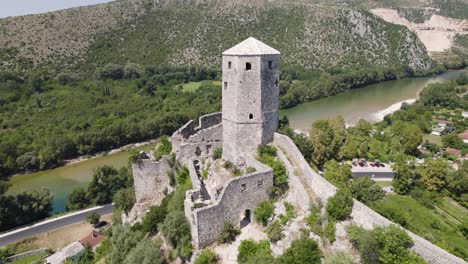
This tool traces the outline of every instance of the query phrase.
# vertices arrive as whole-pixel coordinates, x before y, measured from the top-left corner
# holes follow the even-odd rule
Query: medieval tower
[[[236,164],[244,164],[247,155],[255,157],[258,145],[272,143],[274,133],[278,128],[278,124],[280,57],[280,52],[251,37],[224,52],[223,51],[222,74],[222,113],[223,135],[223,158],[232,161]]]

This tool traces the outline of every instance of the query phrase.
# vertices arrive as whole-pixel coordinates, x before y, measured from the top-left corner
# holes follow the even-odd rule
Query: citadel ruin
[[[222,69],[222,112],[210,114],[200,117],[197,123],[192,120],[174,132],[170,140],[175,160],[168,156],[163,156],[159,161],[145,156],[132,164],[136,199],[136,203],[129,214],[123,216],[124,221],[132,223],[139,222],[151,206],[160,204],[166,192],[173,191],[167,173],[175,161],[188,168],[193,188],[186,193],[184,204],[185,215],[191,227],[192,243],[195,250],[201,249],[215,242],[225,222],[229,222],[238,227],[243,227],[253,221],[253,211],[260,202],[269,199],[273,181],[273,169],[256,160],[257,149],[259,145],[271,144],[278,149],[278,156],[288,169],[289,182],[302,182],[303,198],[310,202],[314,198],[325,204],[328,198],[334,195],[336,188],[311,168],[291,139],[276,132],[278,128],[279,80],[280,72],[280,52],[253,38],[248,39],[223,52]],[[466,262],[407,230],[414,242],[412,250],[420,255],[429,263],[464,263]],[[368,229],[395,224],[355,199],[350,222]],[[237,167],[239,173],[235,175],[223,166],[227,160]],[[217,149],[222,149],[222,159],[213,160],[213,152]],[[307,196],[305,189],[311,190],[312,194]]]

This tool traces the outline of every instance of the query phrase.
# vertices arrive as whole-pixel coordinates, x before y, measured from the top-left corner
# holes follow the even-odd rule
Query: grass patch
[[[197,91],[200,87],[202,83],[203,82],[190,82],[182,85],[183,90],[181,91],[185,92],[189,92],[192,93]]]
[[[38,260],[40,260],[46,256],[47,256],[47,253],[39,253],[41,254],[37,254],[25,257],[12,262],[9,262],[9,264],[25,264],[38,263],[42,263]]]
[[[375,182],[378,186],[383,187],[392,186],[392,181],[375,181]]]
[[[460,226],[446,216],[436,211],[436,209],[429,209],[419,204],[416,200],[409,196],[395,195],[388,195],[384,200],[376,203],[373,207],[375,210],[388,218],[400,224],[409,230],[425,238],[433,243],[466,260],[468,259],[468,241],[463,235],[460,230]],[[452,204],[449,199],[444,201],[437,205],[455,218],[459,219],[463,219],[466,212],[459,207]]]
[[[424,138],[430,143],[433,143],[438,145],[438,146],[442,147],[442,140],[441,136],[438,136],[430,134],[424,134],[423,137]]]

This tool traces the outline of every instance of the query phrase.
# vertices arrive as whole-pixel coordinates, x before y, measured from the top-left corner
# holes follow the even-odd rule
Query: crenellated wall
[[[221,123],[222,117],[222,113],[212,113],[214,114],[205,115],[200,117],[198,127],[195,127],[194,121],[192,120],[187,123],[173,134],[171,138],[172,148],[179,161],[185,162],[185,160],[206,158],[211,155],[214,149],[222,147],[222,132],[223,128]]]
[[[279,147],[292,162],[299,168],[307,183],[321,201],[325,204],[329,197],[335,194],[337,188],[330,183],[324,178],[312,170],[304,158],[299,150],[290,138],[275,132],[273,145]],[[428,263],[439,264],[461,264],[466,262],[460,258],[451,254],[443,249],[433,244],[421,237],[407,230],[406,231],[413,240],[415,245],[411,249],[424,258]],[[377,226],[387,226],[395,223],[382,216],[354,198],[354,203],[351,215],[351,222],[366,229],[371,229]]]
[[[249,166],[255,167],[258,171],[239,177],[233,178],[226,183],[218,199],[211,205],[201,208],[195,208],[191,196],[195,194],[196,190],[187,192],[185,204],[186,215],[192,225],[192,237],[195,244],[195,248],[203,248],[216,241],[223,225],[227,221],[238,227],[240,226],[240,222],[243,218],[246,210],[250,210],[250,219],[253,219],[253,212],[256,206],[262,201],[269,199],[270,190],[273,184],[273,173],[272,169],[255,160],[249,159],[248,162]]]

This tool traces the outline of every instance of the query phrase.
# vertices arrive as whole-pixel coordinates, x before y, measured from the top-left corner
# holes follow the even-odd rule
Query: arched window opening
[[[253,119],[253,114],[251,112],[249,115],[249,119]]]

